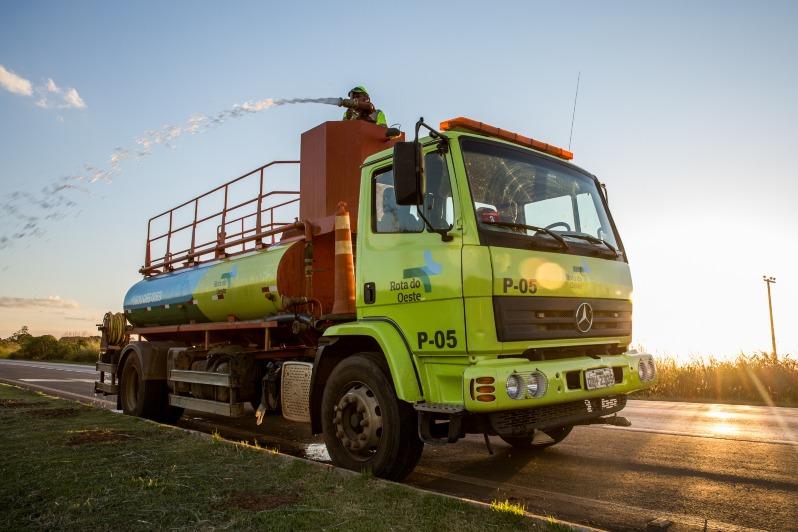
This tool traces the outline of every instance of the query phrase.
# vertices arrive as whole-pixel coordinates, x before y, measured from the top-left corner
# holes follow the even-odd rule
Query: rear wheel
[[[571,426],[565,426],[563,427],[551,428],[540,430],[536,430],[534,434],[530,436],[500,436],[505,442],[518,449],[541,449],[555,445],[565,439],[570,433],[573,427]]]
[[[325,386],[322,401],[322,426],[326,445],[333,462],[337,465],[351,470],[370,471],[376,476],[392,480],[401,480],[413,470],[421,457],[423,443],[418,437],[416,412],[408,403],[398,400],[382,355],[375,353],[361,353],[345,359],[335,367]]]
[[[168,406],[168,388],[165,381],[155,380],[144,380],[140,361],[137,355],[131,355],[124,367],[120,387],[120,401],[124,414],[170,423],[175,423],[182,415],[184,409]]]

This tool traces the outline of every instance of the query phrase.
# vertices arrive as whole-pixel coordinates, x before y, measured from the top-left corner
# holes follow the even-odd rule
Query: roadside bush
[[[12,340],[0,340],[0,358],[10,358],[12,354],[16,351],[20,349],[20,344]]]
[[[657,359],[658,383],[648,390],[640,393],[638,397],[678,400],[701,400],[717,402],[737,402],[782,405],[789,406],[798,405],[798,362],[789,356],[776,357],[768,353],[761,352],[750,355],[740,353],[735,360],[700,359],[681,364],[672,358],[661,358]]]
[[[52,334],[42,336],[29,336],[20,343],[3,340],[0,344],[0,356],[12,359],[39,360],[43,361],[50,360],[77,362],[94,362],[98,359],[99,347],[99,341],[95,338],[73,338],[57,340]],[[15,344],[16,348],[8,347],[6,353],[2,354],[2,344]]]

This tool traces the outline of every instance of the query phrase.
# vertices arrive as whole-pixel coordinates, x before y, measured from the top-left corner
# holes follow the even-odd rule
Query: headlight
[[[547,388],[547,380],[545,375],[539,372],[533,372],[527,376],[526,391],[528,398],[534,398],[543,396],[546,392]]]
[[[512,399],[521,399],[523,394],[523,389],[521,380],[519,376],[515,374],[511,374],[507,379],[506,384],[506,391],[508,396]]]
[[[638,373],[641,381],[650,381],[656,379],[656,367],[653,358],[648,357],[646,358],[641,358],[638,365]]]
[[[544,396],[547,390],[547,378],[543,373],[536,371],[529,373],[514,373],[507,378],[506,385],[506,392],[509,397],[516,400],[538,398]]]

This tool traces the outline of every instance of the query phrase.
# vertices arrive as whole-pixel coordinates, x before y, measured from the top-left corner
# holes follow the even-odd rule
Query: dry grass
[[[659,399],[696,401],[729,402],[752,404],[763,404],[787,406],[798,406],[798,361],[788,356],[775,357],[767,353],[758,353],[747,355],[742,353],[732,360],[719,360],[714,358],[698,359],[685,363],[679,363],[673,358],[666,357],[657,359],[658,381],[651,389],[641,393],[636,397]]]

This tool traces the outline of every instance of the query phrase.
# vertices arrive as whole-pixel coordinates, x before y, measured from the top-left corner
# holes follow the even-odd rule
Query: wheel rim
[[[360,460],[367,460],[376,453],[383,433],[382,412],[378,401],[373,391],[363,383],[357,382],[349,386],[333,408],[333,420],[337,439],[353,458]]]
[[[123,405],[127,411],[134,411],[136,408],[140,384],[140,380],[138,372],[135,367],[129,366],[125,369],[122,387],[122,395]]]

